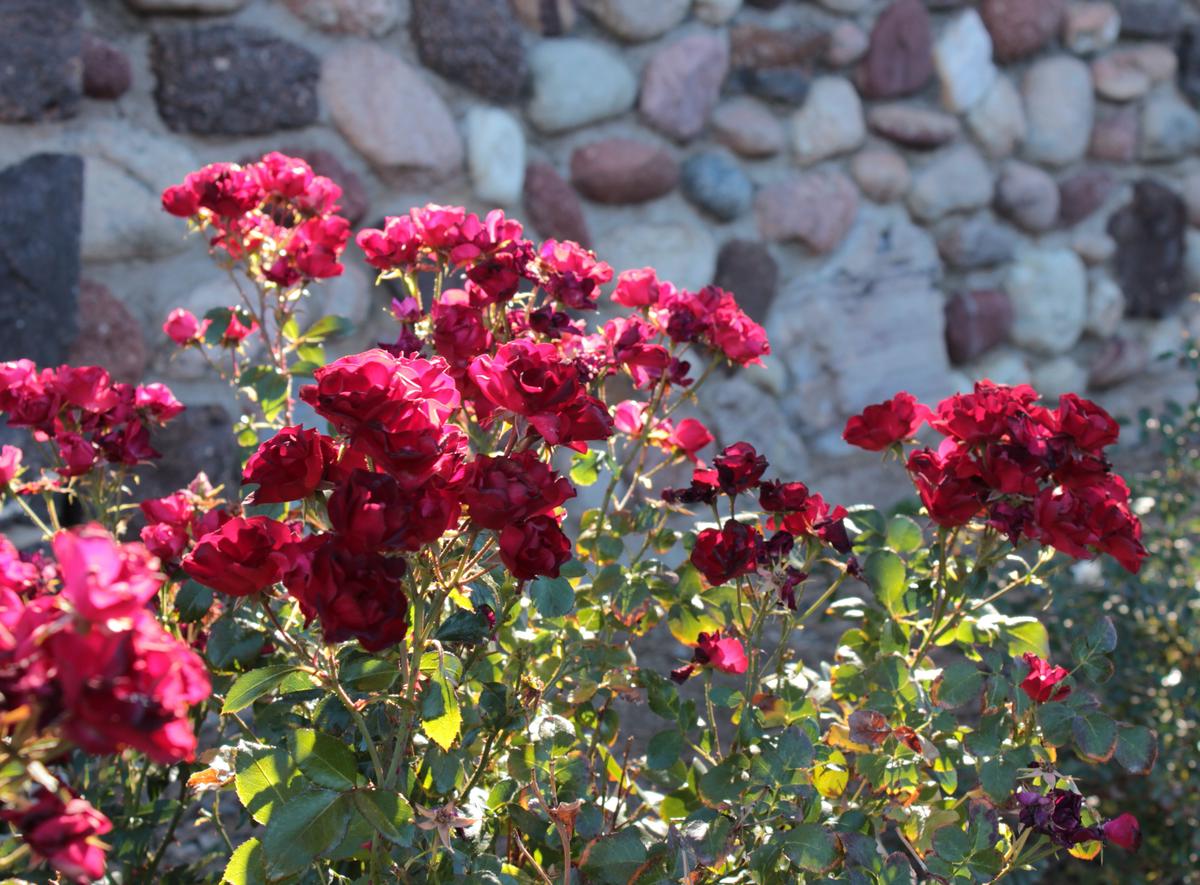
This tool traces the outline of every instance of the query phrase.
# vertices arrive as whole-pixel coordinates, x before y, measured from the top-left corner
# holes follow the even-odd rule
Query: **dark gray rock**
[[[958,364],[972,360],[1006,340],[1013,324],[1014,310],[1008,294],[1001,290],[978,290],[955,294],[947,303],[945,311],[945,327],[947,351],[952,362]]]
[[[1185,5],[1178,0],[1118,0],[1117,4],[1121,19],[1121,37],[1139,39],[1160,39],[1173,37],[1179,27],[1181,6]]]
[[[944,260],[952,267],[962,270],[978,269],[1007,262],[1014,256],[1019,237],[1011,229],[996,222],[984,214],[964,220],[955,219],[947,223],[940,232],[938,239],[938,250]]]
[[[160,116],[172,130],[203,134],[250,135],[306,126],[316,121],[318,112],[317,86],[320,74],[320,60],[307,49],[257,28],[218,25],[160,32],[152,40],[151,63],[157,79],[155,95]],[[386,88],[386,84],[363,84],[363,88]],[[268,84],[285,84],[285,88],[270,88]]]
[[[213,486],[224,484],[227,489],[237,489],[240,480],[239,458],[231,431],[233,420],[222,406],[214,404],[191,405],[163,428],[154,429],[151,443],[163,456],[152,469],[142,473],[139,494],[146,498],[161,497],[186,486],[200,472],[206,473]]]
[[[1177,76],[1180,89],[1194,102],[1200,102],[1200,25],[1190,24],[1181,31],[1176,44],[1176,52],[1178,60]]]
[[[527,165],[524,186],[524,201],[527,217],[534,230],[543,237],[574,241],[586,246],[590,245],[591,237],[579,195],[550,163],[538,162]]]
[[[754,191],[751,181],[734,158],[724,151],[712,150],[696,154],[686,160],[682,167],[682,190],[690,201],[723,221],[732,221],[751,209]]]
[[[422,63],[446,78],[461,83],[484,97],[499,101],[512,101],[520,98],[528,72],[520,25],[507,0],[414,0],[410,22],[412,35]]]
[[[807,67],[782,67],[778,68],[758,69],[744,68],[735,71],[730,78],[731,84],[737,89],[764,99],[791,105],[799,105],[803,103],[808,94],[812,79],[811,73]]]
[[[1115,273],[1126,299],[1126,315],[1133,317],[1162,317],[1185,299],[1189,292],[1186,270],[1186,243],[1187,211],[1183,200],[1170,188],[1152,179],[1142,179],[1135,184],[1133,200],[1109,218],[1108,232],[1116,242]]]
[[[2,0],[0,7],[0,122],[31,122],[66,118],[78,113],[82,95],[82,0]]]
[[[77,155],[39,154],[0,171],[0,203],[5,221],[0,226],[0,318],[0,361],[26,357],[45,366],[62,362],[74,334],[79,285],[83,174],[83,162]]]
[[[91,32],[83,34],[82,49],[83,77],[83,92],[91,98],[110,100],[118,98],[128,90],[132,83],[132,72],[129,60],[123,52],[110,42]]]
[[[720,248],[713,284],[734,294],[740,307],[753,319],[761,324],[765,322],[777,294],[779,282],[779,266],[764,243],[754,240],[735,239],[727,242]]]

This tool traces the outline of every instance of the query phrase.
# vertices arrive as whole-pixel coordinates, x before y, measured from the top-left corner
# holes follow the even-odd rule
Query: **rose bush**
[[[97,370],[5,365],[0,408],[52,450],[48,468],[30,480],[15,450],[0,460],[6,489],[53,544],[54,558],[3,546],[0,663],[5,760],[0,789],[12,835],[0,862],[18,870],[45,861],[69,880],[157,881],[292,882],[996,882],[1066,852],[1083,859],[1138,847],[1139,821],[1097,813],[1087,773],[1069,774],[1070,758],[1147,773],[1156,753],[1152,730],[1105,715],[1093,687],[1110,675],[1115,629],[1100,612],[1079,624],[1072,670],[1049,656],[1050,636],[1037,618],[1006,613],[1009,593],[1040,588],[1057,561],[1107,556],[1135,574],[1146,556],[1126,485],[1105,459],[1118,427],[1099,407],[1072,394],[1045,405],[1031,388],[988,383],[929,407],[903,392],[848,422],[847,442],[894,458],[912,479],[917,500],[898,514],[830,503],[797,477],[777,476],[751,440],[713,451],[713,435],[686,410],[712,371],[758,364],[771,353],[764,331],[720,288],[684,291],[645,268],[618,273],[574,242],[531,243],[516,220],[430,204],[355,237],[368,262],[394,287],[395,342],[328,361],[323,347],[345,324],[304,315],[308,288],[340,272],[350,228],[337,213],[338,187],[297,160],[272,153],[256,164],[206,166],[163,194],[163,207],[206,236],[214,258],[239,285],[240,303],[198,317],[174,310],[163,331],[181,347],[198,351],[240,392],[246,407],[233,432],[244,453],[243,491],[214,489],[205,480],[132,509],[128,470],[151,455],[146,424],[169,419],[180,407],[162,386],[125,390]],[[793,640],[820,617],[841,620],[844,633],[818,666],[806,665]],[[56,523],[55,495],[86,500],[96,525],[64,529]],[[216,851],[176,851],[182,822],[217,832]],[[640,664],[637,650],[675,640],[678,667]],[[610,283],[612,302],[629,312],[588,326]]]

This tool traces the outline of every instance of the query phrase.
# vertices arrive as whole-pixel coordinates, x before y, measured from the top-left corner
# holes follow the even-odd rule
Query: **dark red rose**
[[[1010,430],[1013,420],[1036,411],[1037,392],[1027,385],[1011,387],[984,380],[976,383],[973,393],[956,395],[940,402],[935,415],[929,417],[929,425],[941,433],[970,445],[998,440]]]
[[[455,472],[455,468],[464,458],[469,444],[462,431],[456,425],[446,425],[441,428],[428,424],[422,429],[407,429],[391,431],[376,428],[360,429],[352,447],[353,451],[364,459],[370,457],[378,469],[388,472],[405,488],[417,488],[427,483],[433,475],[447,476]]]
[[[502,562],[518,580],[530,580],[539,576],[558,577],[561,566],[571,558],[571,545],[554,518],[547,516],[535,516],[523,522],[506,525],[501,531],[499,537],[500,554]]]
[[[1037,703],[1043,703],[1060,700],[1068,695],[1071,690],[1068,686],[1056,688],[1069,674],[1067,670],[1060,666],[1053,666],[1032,652],[1026,652],[1023,657],[1030,669],[1028,674],[1021,683],[1021,687],[1030,699]]]
[[[325,641],[332,644],[356,639],[367,651],[381,651],[403,640],[407,631],[407,601],[402,582],[406,569],[406,561],[397,557],[388,557],[373,552],[359,553],[347,548],[336,538],[328,538],[303,556],[287,577],[287,589],[298,599],[303,610],[319,619]]]
[[[486,528],[499,531],[507,525],[550,513],[577,493],[567,478],[558,475],[532,451],[524,451],[511,456],[479,456],[468,468],[468,485],[462,490],[462,497],[472,521]]]
[[[572,363],[564,362],[555,345],[537,343],[524,339],[519,339],[500,346],[494,355],[479,356],[471,364],[469,372],[471,378],[489,401],[498,407],[526,417],[558,414],[576,399],[581,389],[577,370]]]
[[[231,596],[245,596],[264,590],[280,580],[291,564],[290,546],[299,538],[295,528],[264,516],[232,518],[217,529],[199,538],[193,550],[184,559],[182,565],[188,575],[206,586]]]
[[[328,506],[330,521],[343,546],[357,553],[365,553],[388,549],[415,550],[438,539],[458,521],[459,505],[451,493],[431,483],[414,490],[405,489],[390,475],[356,469],[346,481],[338,486],[330,498]]]
[[[941,526],[952,527],[967,524],[981,509],[988,489],[980,478],[977,465],[970,459],[966,450],[944,444],[939,451],[923,449],[912,452],[907,463],[907,468],[930,518]]]
[[[1070,790],[1055,788],[1045,795],[1030,791],[1019,791],[1016,796],[1020,810],[1019,817],[1021,825],[1049,837],[1055,844],[1066,847],[1101,838],[1100,828],[1084,827],[1081,820],[1082,796]]]
[[[1105,447],[1116,442],[1119,435],[1119,425],[1104,409],[1095,403],[1071,393],[1061,396],[1058,410],[1053,414],[1060,432],[1066,435],[1081,449],[1087,452],[1097,453]]]
[[[58,453],[62,463],[57,470],[64,477],[80,476],[89,472],[95,464],[97,453],[94,445],[82,436],[72,432],[63,432],[57,436]]]
[[[691,562],[712,585],[719,585],[739,576],[753,572],[757,564],[762,545],[762,536],[754,527],[729,519],[721,529],[711,528],[703,530],[698,535],[690,557]]]
[[[682,685],[697,669],[707,666],[717,671],[739,675],[744,673],[748,666],[748,660],[743,645],[738,639],[731,637],[722,638],[719,630],[712,633],[702,632],[698,634],[692,660],[689,664],[671,671],[672,680]]]
[[[434,347],[439,355],[446,359],[451,366],[464,367],[476,356],[487,351],[492,345],[492,336],[485,325],[481,311],[468,303],[466,293],[459,290],[448,290],[432,308]]]
[[[1046,487],[1038,496],[1033,505],[1034,524],[1031,533],[1042,543],[1078,559],[1091,557],[1089,546],[1097,542],[1098,536],[1090,524],[1092,515],[1089,503],[1076,491]]]
[[[777,513],[796,512],[804,509],[810,500],[810,493],[808,488],[803,482],[791,482],[785,483],[773,480],[761,484],[759,497],[760,505],[765,511]]]
[[[335,460],[337,452],[333,440],[316,430],[297,425],[283,428],[271,438],[263,442],[248,460],[243,472],[242,484],[259,484],[253,495],[255,504],[280,503],[303,499],[314,493],[320,484],[327,466]]]
[[[748,316],[738,305],[733,294],[717,289],[720,298],[710,316],[708,338],[713,347],[720,351],[732,362],[738,365],[763,365],[762,357],[771,353],[768,337],[763,327]]]
[[[106,868],[106,847],[100,838],[114,828],[110,820],[86,801],[71,794],[65,803],[60,794],[39,786],[30,804],[0,811],[0,817],[20,832],[22,839],[35,854],[45,859],[69,881],[75,883],[89,883],[103,878]]]
[[[189,648],[164,631],[150,612],[138,612],[130,628],[115,632],[96,627],[83,634],[68,630],[52,633],[46,640],[47,651],[57,667],[65,711],[64,734],[90,754],[108,754],[129,747],[142,751],[155,761],[166,765],[194,758],[196,741],[188,714],[189,708],[210,696],[210,686],[205,665]]]
[[[1126,850],[1135,852],[1139,850],[1142,842],[1142,836],[1139,822],[1135,816],[1127,812],[1104,824],[1102,830],[1105,839]]]
[[[724,448],[721,453],[715,457],[713,462],[720,488],[727,494],[733,495],[757,486],[768,465],[766,458],[758,453],[748,442],[738,442]]]
[[[919,427],[927,420],[931,413],[930,409],[907,392],[900,392],[893,398],[878,404],[867,406],[862,413],[849,419],[843,433],[843,439],[850,444],[871,451],[881,451],[913,437]]]
[[[581,453],[587,450],[586,442],[606,439],[613,434],[614,423],[606,407],[596,398],[582,393],[558,413],[530,416],[530,423],[550,445],[564,445]]]

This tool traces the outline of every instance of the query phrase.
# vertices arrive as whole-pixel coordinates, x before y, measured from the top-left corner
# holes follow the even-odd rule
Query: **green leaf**
[[[213,590],[189,578],[179,589],[176,593],[174,603],[177,614],[181,623],[191,623],[202,620],[210,611],[214,596]]]
[[[574,454],[572,458],[571,467],[569,473],[571,480],[578,486],[588,487],[596,483],[599,478],[599,468],[601,461],[601,452],[589,449],[588,451]]]
[[[326,790],[310,790],[299,795],[275,811],[263,834],[262,845],[267,865],[267,873],[273,880],[297,873],[310,866],[316,857],[336,845],[346,833],[350,815],[350,804],[342,794]]]
[[[948,665],[934,684],[933,696],[936,703],[947,708],[955,708],[980,698],[983,686],[983,674],[973,662],[961,661]]]
[[[385,839],[400,844],[407,844],[408,838],[400,828],[413,821],[413,813],[407,799],[399,793],[361,790],[353,793],[352,798],[354,805],[362,815]]]
[[[1077,716],[1076,710],[1066,704],[1055,702],[1041,704],[1037,711],[1037,717],[1042,729],[1045,740],[1053,746],[1058,747],[1068,743],[1071,738],[1073,723]]]
[[[625,828],[611,835],[601,838],[587,847],[581,869],[587,876],[587,881],[608,885],[626,885],[646,860],[648,851],[632,828]]]
[[[864,566],[864,572],[869,585],[885,608],[894,614],[902,612],[901,601],[906,588],[906,570],[903,561],[894,553],[888,550],[877,550],[869,555]]]
[[[458,609],[442,622],[437,631],[435,638],[441,642],[459,642],[473,645],[481,642],[490,635],[491,628],[486,617],[480,613],[463,609]]]
[[[337,337],[350,331],[353,327],[351,322],[344,317],[328,315],[318,319],[305,331],[301,337],[303,341],[320,341],[330,337]]]
[[[671,605],[667,615],[667,626],[671,633],[682,645],[695,645],[701,632],[711,633],[724,628],[724,620],[718,617],[718,613],[697,606],[689,600]]]
[[[715,805],[735,799],[740,793],[743,782],[740,769],[736,767],[737,757],[731,757],[711,768],[699,778],[698,788],[702,797],[711,804]]]
[[[816,824],[800,824],[784,834],[781,843],[783,852],[791,862],[804,871],[819,874],[827,872],[837,864],[842,852],[841,843],[836,834]]]
[[[1099,652],[1107,654],[1113,652],[1117,645],[1118,638],[1114,623],[1110,617],[1106,616],[1091,625],[1086,635],[1088,644]]]
[[[422,728],[426,735],[444,750],[448,750],[461,730],[462,716],[454,692],[443,670],[439,668],[433,676],[422,697]]]
[[[1043,658],[1049,658],[1049,636],[1045,626],[1031,616],[1020,618],[1009,618],[1007,623],[1002,628],[1007,644],[1007,653],[1013,657],[1018,657],[1027,652],[1032,652]]]
[[[1118,736],[1116,723],[1106,715],[1093,711],[1077,716],[1072,723],[1072,732],[1076,748],[1083,758],[1094,763],[1103,763],[1112,758],[1117,745]]]
[[[679,758],[683,745],[683,736],[678,728],[664,730],[656,734],[649,742],[647,756],[647,764],[652,770],[663,771],[671,767]]]
[[[916,885],[916,875],[906,855],[901,852],[894,852],[885,859],[882,870],[877,878],[878,885]]]
[[[266,885],[265,861],[259,838],[250,838],[239,845],[231,855],[222,875],[222,883],[229,885]]]
[[[1149,773],[1154,766],[1158,753],[1158,742],[1157,733],[1149,728],[1121,723],[1118,731],[1115,755],[1119,764],[1132,774],[1144,775]]]
[[[530,597],[541,616],[548,619],[562,617],[570,613],[574,608],[574,590],[569,582],[562,578],[553,578],[541,577],[532,582],[530,589]]]
[[[294,730],[289,736],[289,743],[294,758],[302,773],[319,786],[337,790],[347,790],[353,788],[359,779],[356,757],[351,749],[331,736],[306,728]]]
[[[274,690],[289,674],[300,668],[288,665],[274,665],[253,670],[239,676],[228,691],[221,711],[223,715],[236,713],[250,706],[257,700]]]
[[[1018,759],[1002,755],[981,763],[979,771],[980,783],[987,795],[997,803],[1002,803],[1011,795],[1021,763]]]
[[[211,629],[205,648],[205,655],[216,670],[228,670],[236,664],[243,664],[253,660],[258,656],[265,639],[264,634],[253,629],[234,612],[228,612],[218,619]]]
[[[290,801],[299,791],[295,785],[298,773],[287,751],[282,748],[263,748],[254,750],[241,750],[237,753],[236,762],[235,789],[242,804],[258,823],[267,824],[276,809]]]
[[[971,850],[971,843],[967,833],[956,825],[939,828],[933,835],[933,847],[939,857],[951,864],[959,864],[967,858]]]
[[[898,515],[891,518],[888,522],[886,540],[887,546],[901,553],[910,553],[917,550],[923,545],[924,537],[921,528],[914,520],[907,516]]]

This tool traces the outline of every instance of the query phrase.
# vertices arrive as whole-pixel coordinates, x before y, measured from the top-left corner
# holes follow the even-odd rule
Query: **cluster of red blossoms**
[[[6,414],[8,426],[31,430],[36,441],[54,444],[57,456],[55,471],[63,479],[87,474],[100,461],[131,466],[160,457],[150,444],[150,426],[165,424],[185,409],[166,386],[158,383],[137,386],[113,382],[107,371],[97,366],[47,368],[39,370],[32,361],[24,359],[0,364],[0,413]],[[20,450],[7,445],[0,457],[0,485],[13,481],[21,462]]]
[[[1025,537],[1080,559],[1105,552],[1134,574],[1147,554],[1140,541],[1142,526],[1129,507],[1130,491],[1121,477],[1114,473],[1103,451],[1118,439],[1118,423],[1098,405],[1073,394],[1063,394],[1056,410],[1039,405],[1037,393],[1027,385],[1011,387],[980,381],[971,393],[952,396],[931,410],[906,393],[871,407],[849,421],[843,435],[848,443],[876,452],[900,446],[926,423],[945,438],[937,448],[919,448],[908,455],[907,469],[931,519],[943,527],[957,527],[981,517],[1015,544]]]
[[[0,536],[0,712],[9,726],[28,721],[40,732],[53,731],[88,754],[109,755],[131,747],[166,765],[194,758],[197,743],[189,717],[190,709],[210,696],[206,666],[192,650],[164,630],[149,607],[163,580],[157,559],[139,543],[119,544],[98,524],[58,533],[53,540],[54,561],[37,554],[23,558],[7,538]],[[21,832],[27,844],[71,881],[88,883],[104,875],[104,847],[98,837],[112,829],[108,820],[83,800],[42,786],[27,804],[7,809],[1,815]]]
[[[336,214],[342,189],[329,179],[315,174],[305,161],[273,152],[254,164],[215,163],[189,174],[182,184],[167,188],[162,195],[163,208],[174,216],[191,219],[199,228],[211,231],[211,248],[224,250],[235,262],[244,262],[252,278],[286,288],[310,281],[338,276],[345,270],[339,261],[350,236],[350,221]]]

